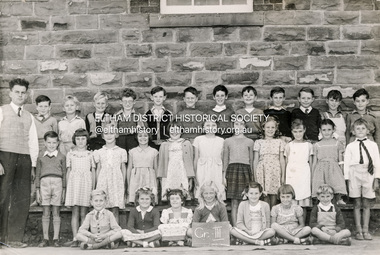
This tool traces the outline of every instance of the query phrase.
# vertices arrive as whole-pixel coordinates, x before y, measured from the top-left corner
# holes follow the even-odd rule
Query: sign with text
[[[220,246],[230,246],[230,226],[229,222],[220,222],[200,223],[192,222],[192,229],[193,233],[192,238],[192,246],[195,247]]]

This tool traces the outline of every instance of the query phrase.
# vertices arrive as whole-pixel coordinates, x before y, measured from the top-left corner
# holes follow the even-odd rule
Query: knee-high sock
[[[42,223],[43,235],[43,239],[49,240],[49,230],[50,220],[50,216],[42,216]]]
[[[53,239],[56,240],[60,239],[59,238],[60,229],[61,219],[60,217],[53,217],[53,221],[54,235]]]

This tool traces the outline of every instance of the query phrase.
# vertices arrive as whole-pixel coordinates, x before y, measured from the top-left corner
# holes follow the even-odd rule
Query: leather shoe
[[[20,242],[8,242],[7,245],[12,248],[24,248],[28,247],[28,244]]]
[[[57,248],[62,246],[60,245],[58,239],[54,239],[53,242],[53,247],[56,247]]]
[[[37,246],[40,248],[48,247],[49,245],[49,241],[46,239],[45,239]]]

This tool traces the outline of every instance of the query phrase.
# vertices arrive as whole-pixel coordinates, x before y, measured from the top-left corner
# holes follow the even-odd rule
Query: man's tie
[[[359,163],[362,164],[364,163],[363,159],[362,150],[362,146],[364,150],[365,151],[368,158],[368,171],[372,176],[373,174],[373,169],[374,171],[373,163],[372,159],[368,151],[368,150],[363,141],[368,140],[366,139],[361,139],[363,140],[358,140],[359,142],[360,158],[360,159]]]
[[[309,109],[305,109],[305,114],[308,114],[309,113]]]
[[[22,108],[20,106],[18,109],[18,116],[21,117],[21,112]]]
[[[99,220],[99,214],[100,212],[98,210],[95,216],[96,220]]]

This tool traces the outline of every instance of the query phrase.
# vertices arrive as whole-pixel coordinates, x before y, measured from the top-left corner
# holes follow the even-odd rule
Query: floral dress
[[[193,215],[192,210],[182,207],[181,214],[180,218],[175,218],[172,208],[164,209],[161,216],[160,220],[163,224],[159,225],[158,229],[160,230],[163,241],[171,241],[184,240],[188,229],[192,221]]]
[[[132,170],[130,174],[129,189],[128,187],[129,192],[128,199],[129,202],[135,202],[135,193],[138,189],[143,187],[147,187],[151,188],[157,203],[157,189],[156,172],[154,168],[153,169],[155,159],[158,155],[158,151],[152,147],[148,147],[144,149],[139,147],[135,147],[129,151],[129,163],[132,164]]]
[[[167,200],[165,196],[167,188],[174,189],[183,189],[187,191],[189,184],[187,174],[184,163],[183,159],[182,142],[180,139],[179,141],[175,141],[171,142],[168,149],[169,153],[169,159],[168,164],[167,177],[162,179],[162,200]]]
[[[282,204],[275,205],[272,209],[271,213],[271,217],[275,218],[275,222],[279,224],[281,226],[289,233],[294,236],[295,235],[301,230],[302,230],[302,227],[299,227],[299,223],[298,218],[302,216],[303,215],[303,211],[302,207],[298,205],[297,205],[294,200],[293,202],[289,208],[284,207]]]
[[[263,190],[270,194],[277,194],[278,189],[281,184],[281,176],[280,157],[280,153],[284,151],[285,143],[280,139],[261,139],[255,141],[254,146],[254,151],[257,151],[259,155],[259,160],[256,169],[256,181],[263,186]]]
[[[93,184],[92,181],[92,174],[91,170],[95,168],[95,164],[93,158],[93,153],[87,150],[83,151],[71,150],[66,157],[66,166],[71,168],[70,174],[68,179],[66,195],[65,206],[83,206],[90,207],[90,196],[92,189]]]
[[[125,209],[124,195],[125,191],[124,186],[124,181],[122,172],[121,168],[121,164],[127,162],[127,152],[123,149],[117,146],[110,148],[104,146],[101,149],[94,151],[94,159],[96,163],[100,163],[101,167],[100,171],[98,175],[98,179],[96,189],[100,189],[105,191],[108,197],[106,208],[110,208],[117,207],[121,209]]]

